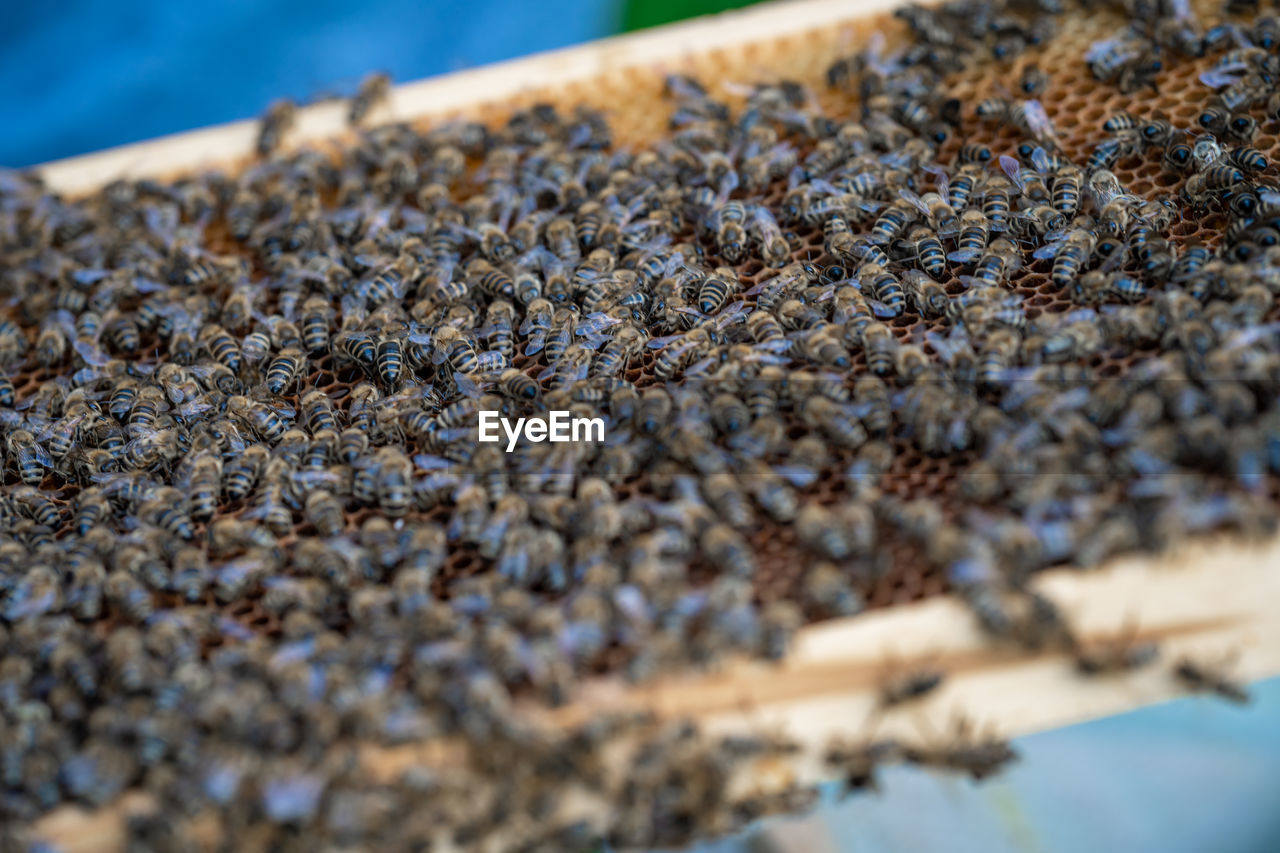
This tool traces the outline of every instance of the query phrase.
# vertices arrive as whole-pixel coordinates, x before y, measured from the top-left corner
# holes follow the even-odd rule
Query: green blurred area
[[[623,0],[623,31],[630,31],[681,20],[694,17],[752,5],[761,0]]]

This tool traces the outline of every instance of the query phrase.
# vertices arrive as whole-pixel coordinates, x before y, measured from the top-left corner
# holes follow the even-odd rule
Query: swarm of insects
[[[666,133],[646,146],[620,146],[602,112],[537,104],[499,124],[388,125],[388,79],[370,76],[349,105],[352,143],[323,152],[292,144],[296,107],[280,101],[263,116],[254,165],[167,181],[119,180],[73,202],[24,173],[0,172],[0,460],[0,826],[23,826],[64,801],[100,806],[143,786],[173,814],[219,813],[228,839],[405,848],[438,841],[477,847],[516,826],[532,849],[677,844],[811,801],[799,787],[733,801],[726,773],[761,750],[703,739],[694,728],[621,721],[550,735],[525,728],[513,700],[568,703],[578,681],[607,669],[637,682],[735,653],[780,658],[798,626],[945,589],[957,590],[995,642],[1071,652],[1082,675],[1119,675],[1155,662],[1156,648],[1125,636],[1087,644],[1028,580],[1050,565],[1085,565],[1207,531],[1272,532],[1280,464],[1280,185],[1272,165],[1279,75],[1275,19],[1239,8],[1201,18],[1183,4],[1125,5],[1132,20],[1086,50],[1053,38],[1063,3],[965,3],[901,9],[887,39],[835,60],[821,80],[665,80]],[[862,737],[833,746],[826,760],[851,791],[873,786],[876,767],[899,759],[985,778],[1016,757],[1008,743],[961,726],[953,739],[912,746]],[[1057,96],[1069,67],[1121,92],[1159,91],[1169,69],[1193,56],[1206,63],[1193,124],[1138,102],[1090,127],[1070,120]],[[393,745],[445,735],[467,745],[468,774],[375,779],[344,751],[355,740]],[[481,443],[481,412],[544,423],[552,410],[603,421],[605,441]],[[887,674],[877,713],[901,713],[934,697],[946,674],[931,668]],[[556,802],[574,785],[607,792],[619,805],[606,827],[556,823]],[[1171,673],[1190,688],[1241,701],[1244,689],[1203,662],[1181,660]],[[1017,82],[963,102],[955,81],[1017,56]],[[622,730],[639,739],[626,783],[606,780],[600,750]],[[183,823],[135,820],[137,846],[185,847]]]

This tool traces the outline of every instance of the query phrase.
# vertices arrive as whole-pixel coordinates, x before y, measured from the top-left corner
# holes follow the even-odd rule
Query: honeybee
[[[286,348],[270,361],[267,369],[265,385],[268,391],[274,395],[281,396],[291,389],[300,378],[304,368],[306,356],[301,349],[293,348]]]
[[[385,103],[388,99],[390,94],[391,82],[389,75],[380,72],[368,75],[361,82],[350,103],[347,116],[347,123],[352,126],[357,126],[377,107]]]
[[[1021,267],[1021,256],[1016,247],[1010,240],[1002,237],[991,242],[979,258],[971,277],[973,281],[985,286],[995,286],[1001,284],[1005,278]]]
[[[279,100],[270,105],[261,120],[256,145],[256,150],[259,157],[266,157],[275,151],[281,144],[284,137],[292,128],[296,120],[297,110],[295,103],[288,100]]]
[[[1212,693],[1237,704],[1247,704],[1250,700],[1248,690],[1221,672],[1219,667],[1188,658],[1183,658],[1175,664],[1174,675],[1192,690]]]

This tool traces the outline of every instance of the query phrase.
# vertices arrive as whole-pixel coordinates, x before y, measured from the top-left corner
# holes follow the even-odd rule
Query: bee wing
[[[175,407],[175,411],[185,418],[194,418],[213,409],[214,404],[205,400],[196,399],[182,404]],[[175,404],[180,400],[174,400]]]
[[[880,318],[890,318],[898,316],[901,312],[878,300],[867,298],[866,302],[876,316]]]
[[[433,471],[451,468],[455,463],[450,460],[443,457],[425,454],[417,454],[413,456],[413,462],[421,469],[425,471]]]
[[[461,372],[455,372],[453,376],[455,384],[460,392],[465,396],[472,399],[477,399],[483,395],[483,388],[482,384],[469,374]]]
[[[83,359],[87,364],[93,367],[100,367],[106,364],[110,360],[108,355],[104,352],[92,342],[84,339],[78,339],[73,342],[73,348]]]
[[[609,336],[605,335],[594,334],[592,335],[584,336],[581,340],[577,342],[579,346],[591,351],[596,351],[613,339]]]
[[[1241,78],[1240,74],[1248,70],[1249,66],[1242,62],[1235,62],[1219,66],[1201,73],[1198,78],[1201,83],[1213,89],[1218,89],[1239,82]]]
[[[104,269],[79,269],[72,272],[72,277],[75,282],[82,285],[91,285],[110,275],[112,271]]]
[[[745,300],[739,300],[722,308],[716,315],[716,323],[717,329],[722,330],[737,323],[745,321],[746,315],[750,313]]]
[[[915,269],[908,269],[902,273],[901,280],[903,284],[917,290],[928,284],[938,284],[933,279],[921,270]]]
[[[1043,147],[1037,146],[1032,152],[1030,159],[1033,166],[1040,174],[1045,175],[1049,174],[1053,171],[1051,162],[1048,153]]]
[[[1091,44],[1084,57],[1086,62],[1092,63],[1101,60],[1113,51],[1120,51],[1125,49],[1124,43],[1120,38],[1095,41]]]
[[[622,323],[621,319],[615,318],[601,312],[595,312],[587,315],[575,325],[575,333],[585,336],[594,334],[605,328]]]
[[[1056,257],[1062,247],[1069,240],[1069,235],[1065,235],[1045,244],[1033,251],[1033,256],[1038,259],[1044,259]]]
[[[899,191],[899,197],[910,204],[928,218],[930,210],[927,204],[917,195],[913,192],[902,187]]]
[[[932,174],[935,178],[938,193],[944,200],[950,198],[950,189],[949,176],[945,169],[936,165],[925,167],[924,172]]]
[[[718,363],[719,358],[714,354],[689,365],[684,372],[686,377],[695,377],[700,376]]]
[[[1020,188],[1024,187],[1024,182],[1021,176],[1021,165],[1018,160],[1009,155],[1000,155],[999,160],[1002,171]]]
[[[805,488],[813,484],[818,478],[818,474],[814,469],[796,465],[774,465],[772,470],[792,485],[799,488]]]
[[[646,346],[651,349],[657,349],[664,348],[673,343],[682,340],[686,337],[684,333],[653,338],[648,341]]]
[[[303,485],[308,491],[319,487],[329,487],[341,482],[341,478],[335,471],[307,469],[309,470],[295,470],[290,474],[293,482]]]
[[[1037,140],[1042,142],[1047,141],[1057,142],[1057,134],[1052,122],[1042,104],[1037,99],[1023,101],[1023,113],[1028,129]],[[1035,157],[1035,152],[1033,152],[1033,162]]]
[[[32,443],[29,447],[30,456],[43,467],[52,468],[54,465],[53,459],[41,445]]]
[[[1128,254],[1129,245],[1125,243],[1116,248],[1113,252],[1105,258],[1099,268],[1099,270],[1105,273],[1109,273],[1119,268],[1123,263]]]

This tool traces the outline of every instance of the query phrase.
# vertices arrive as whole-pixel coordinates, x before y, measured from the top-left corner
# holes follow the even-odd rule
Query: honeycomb
[[[1041,99],[1058,132],[1062,154],[1083,163],[1104,136],[1100,123],[1123,109],[1144,116],[1163,116],[1179,126],[1192,126],[1206,96],[1198,78],[1216,59],[1177,59],[1160,72],[1157,89],[1125,94],[1093,79],[1082,58],[1092,44],[1124,28],[1126,18],[1116,9],[1100,8],[1059,16],[1054,37],[1004,63],[988,62],[947,76],[946,89],[970,108],[986,98],[1007,95],[1006,86],[1027,66],[1036,65],[1048,74],[1047,88]],[[708,82],[712,94],[736,105],[742,103],[740,84],[780,77],[799,82],[812,91],[829,116],[856,116],[860,102],[854,94],[826,85],[826,68],[878,31],[889,50],[907,39],[903,22],[887,17],[836,22],[808,33],[691,55],[679,69]],[[495,126],[503,123],[516,111],[539,103],[552,103],[567,114],[578,104],[600,109],[608,117],[617,147],[651,145],[666,135],[670,104],[663,96],[663,79],[673,68],[629,67],[604,73],[600,78],[552,89],[532,89],[504,103],[481,105],[467,115]],[[947,520],[958,519],[971,503],[961,496],[959,478],[977,458],[973,451],[926,455],[911,438],[895,435],[893,464],[879,484],[883,492],[905,499],[935,499]],[[856,572],[856,586],[869,607],[884,607],[948,591],[946,574],[929,566],[920,548],[881,522],[877,532],[881,545],[872,572]],[[753,587],[758,603],[800,599],[802,578],[815,562],[790,525],[780,525],[762,518],[749,535],[758,563]],[[1174,240],[1217,246],[1227,219],[1221,213],[1202,214],[1180,200],[1184,179],[1168,173],[1150,153],[1123,158],[1112,170],[1131,192],[1149,199],[1168,196],[1179,199],[1179,217],[1170,230]],[[281,620],[264,606],[260,588],[223,604],[209,591],[198,606],[215,609],[245,632],[225,631],[207,640],[204,652],[254,636],[281,637]],[[1010,287],[1028,306],[1028,319],[1066,312],[1077,306],[1049,279],[1050,260],[1031,262],[1013,276]],[[1010,152],[1024,135],[1011,126],[980,121],[966,108],[958,130],[939,152],[938,162],[952,162],[962,144],[985,144],[997,155]],[[452,547],[442,570],[433,579],[433,593],[445,599],[492,575],[492,562],[470,547]],[[312,360],[304,386],[323,390],[341,411],[364,374],[327,356]],[[834,506],[848,495],[844,473],[857,454],[831,446],[829,459],[805,494],[805,500]],[[927,335],[947,329],[947,320],[930,321],[910,311],[889,324],[901,343],[923,342],[927,352],[937,355]],[[788,235],[793,260],[828,262],[821,230],[797,226]],[[1102,377],[1122,376],[1157,349],[1093,358],[1085,365]],[[58,372],[36,368],[30,359],[12,378],[18,400],[28,400]],[[223,222],[213,222],[204,236],[213,251],[240,255],[256,265],[257,257],[227,237]],[[626,371],[625,378],[641,389],[655,383],[655,355],[647,349]],[[39,486],[65,510],[71,507],[78,488],[54,473]],[[735,267],[744,293],[776,273],[755,258]],[[1251,143],[1271,160],[1280,157],[1274,123],[1255,110],[1264,130]],[[643,472],[620,487],[619,496],[652,496],[659,492]],[[518,354],[513,365],[536,379],[548,365],[541,353],[534,359]],[[356,536],[375,510],[363,509],[346,514],[344,534]],[[428,513],[409,512],[406,523],[425,520],[447,525],[451,511],[442,505]],[[285,550],[318,533],[304,522],[278,541]],[[787,437],[793,441],[817,434],[790,414]],[[123,621],[111,614],[93,626],[98,637],[108,637]],[[599,672],[610,671],[622,658],[611,648],[592,667]],[[226,503],[213,518],[246,517],[248,506]],[[695,562],[688,574],[695,584],[711,577],[711,567]],[[161,592],[154,601],[158,609],[181,608],[178,598]],[[770,206],[779,204],[787,188],[779,181],[765,195]],[[1216,6],[1194,3],[1207,25],[1217,21]],[[942,282],[951,295],[965,289],[953,270]],[[866,372],[866,355],[858,350],[849,371],[852,375]],[[1265,496],[1280,503],[1280,482],[1269,476]],[[710,248],[705,263],[712,268],[727,263]],[[21,481],[6,467],[3,485],[15,488]],[[434,117],[415,126],[422,131],[450,117]],[[24,327],[29,348],[35,348],[36,329]],[[1280,319],[1280,309],[1272,303],[1266,321]],[[275,309],[274,294],[268,294],[262,310]],[[145,336],[140,352],[149,352],[155,340]],[[297,394],[281,398],[299,409]],[[821,618],[821,612],[810,609],[805,618]],[[9,307],[12,317],[20,318],[21,307]],[[207,534],[208,524],[199,524],[197,535]],[[330,626],[348,632],[350,623]],[[680,237],[693,239],[692,226]]]
[[[970,107],[989,97],[1007,96],[1009,85],[1028,66],[1037,66],[1049,76],[1042,101],[1056,129],[1063,155],[1083,163],[1106,134],[1100,126],[1107,117],[1124,110],[1142,116],[1164,116],[1180,127],[1193,127],[1207,90],[1197,79],[1216,59],[1179,57],[1160,74],[1158,92],[1145,89],[1127,94],[1093,78],[1083,59],[1091,44],[1125,27],[1125,18],[1115,8],[1099,8],[1086,15],[1060,15],[1054,36],[1041,47],[1030,47],[1011,61],[982,63],[946,77],[947,91]],[[797,81],[814,93],[826,113],[833,116],[857,115],[858,99],[854,94],[826,85],[827,67],[878,32],[889,50],[906,39],[906,25],[888,15],[834,22],[828,27],[772,41],[690,55],[679,69],[707,83],[710,93],[736,107],[742,103],[740,84],[777,77]],[[544,102],[567,112],[581,104],[605,113],[618,146],[648,146],[666,135],[670,103],[663,93],[664,78],[671,68],[623,67],[593,79],[556,88],[531,88],[509,101],[415,124],[421,130],[465,116],[499,127],[516,111]],[[881,488],[906,500],[925,496],[939,501],[949,519],[959,507],[957,475],[973,458],[969,452],[930,457],[908,440],[896,438],[894,461]],[[881,525],[878,531],[887,548],[889,568],[860,589],[869,608],[905,603],[948,591],[942,571],[925,565],[915,545],[895,540],[894,531]],[[793,530],[764,518],[750,537],[760,559],[756,590],[761,600],[792,598],[812,558],[798,544]],[[1147,198],[1178,195],[1186,179],[1163,170],[1157,154],[1125,156],[1111,169],[1131,192]],[[1029,264],[1011,278],[1012,291],[1025,300],[1028,318],[1071,310],[1073,303],[1049,278],[1050,260]],[[1009,154],[1024,135],[1012,125],[979,120],[968,109],[957,132],[939,151],[937,162],[951,162],[962,143],[987,145],[995,155]],[[1170,232],[1175,239],[1216,247],[1226,221],[1222,214],[1194,212],[1185,205]],[[853,456],[836,448],[834,458],[812,487],[812,498],[824,504],[836,503],[846,491],[843,473]],[[356,370],[339,371],[328,358],[317,363],[307,385],[325,390],[338,402],[362,376]],[[487,562],[477,554],[459,548],[436,580],[438,593],[447,594],[450,579],[479,573]],[[893,333],[903,342],[918,340],[925,331],[945,329],[945,320],[932,321],[910,312],[892,322]],[[793,260],[826,260],[821,229],[796,227]],[[774,273],[754,257],[736,268],[745,292]],[[1274,161],[1280,154],[1275,123],[1265,123],[1251,144]],[[1100,357],[1089,365],[1102,377],[1123,375],[1141,353],[1123,359]],[[275,625],[269,615],[240,603],[232,616],[256,629]],[[643,388],[652,381],[653,354],[644,352],[643,364],[628,371],[625,378]],[[1218,20],[1216,3],[1192,3],[1207,27]],[[547,365],[518,354],[514,364],[533,376]],[[627,486],[629,495],[651,492],[643,475]],[[765,198],[776,206],[786,189],[777,184]],[[943,282],[953,294],[961,289],[954,272]],[[217,251],[236,250],[234,242],[209,241]],[[1270,499],[1280,500],[1280,484],[1269,478]],[[865,354],[857,352],[852,373],[865,369]],[[30,374],[28,392],[48,375]],[[793,440],[809,433],[804,425],[794,424]],[[713,254],[706,261],[717,266],[727,262]],[[1280,318],[1280,307],[1272,307],[1268,320]],[[356,515],[348,530],[364,519]]]
[[[648,146],[666,135],[670,103],[662,91],[666,74],[676,69],[706,82],[710,94],[736,107],[742,103],[741,83],[781,78],[805,84],[829,116],[857,115],[858,97],[826,82],[827,67],[877,32],[889,51],[908,37],[905,24],[889,15],[842,20],[809,32],[686,56],[679,68],[630,66],[555,88],[533,87],[508,100],[413,123],[421,131],[465,117],[498,127],[519,110],[548,102],[566,113],[583,104],[607,116],[617,147]],[[969,107],[989,97],[1005,96],[1023,68],[1036,65],[1049,79],[1041,99],[1057,131],[1062,154],[1082,163],[1104,137],[1101,122],[1118,111],[1165,117],[1178,126],[1193,127],[1206,90],[1197,79],[1216,59],[1180,57],[1161,71],[1158,90],[1144,89],[1128,94],[1093,78],[1082,58],[1091,44],[1123,28],[1126,20],[1115,8],[1098,8],[1085,15],[1060,15],[1052,38],[1006,62],[987,61],[946,76],[947,91]],[[880,487],[906,500],[923,497],[937,499],[950,519],[959,507],[957,476],[973,458],[971,452],[929,457],[909,440],[894,438],[895,458]],[[860,589],[870,608],[903,603],[948,591],[942,571],[926,566],[916,546],[895,539],[893,530],[879,526],[889,568]],[[797,542],[793,529],[762,518],[750,538],[760,561],[756,584],[759,600],[792,598],[811,558]],[[1025,300],[1028,318],[1070,310],[1074,304],[1048,277],[1049,260],[1027,264],[1011,278],[1012,291]],[[1112,170],[1131,192],[1149,198],[1176,196],[1186,179],[1163,170],[1158,156],[1135,154],[1121,159]],[[1012,125],[980,120],[967,108],[958,129],[939,151],[937,162],[951,162],[962,143],[987,145],[994,154],[1009,153],[1024,135]],[[304,386],[325,391],[339,405],[362,375],[355,367],[341,368],[328,356],[314,361]],[[1222,214],[1193,212],[1185,205],[1170,232],[1175,239],[1216,247],[1226,220]],[[454,548],[434,583],[437,594],[448,596],[454,579],[483,573],[488,561],[468,548]],[[834,447],[834,457],[810,489],[812,499],[825,504],[838,502],[847,489],[842,475],[853,455]],[[254,632],[276,633],[279,620],[259,606],[256,596],[227,605],[224,614]],[[798,225],[789,234],[793,259],[826,261],[821,230]],[[930,320],[910,312],[892,321],[892,332],[903,342],[920,340],[923,332],[945,328],[946,320]],[[26,399],[58,373],[30,365],[10,374],[19,399]],[[39,487],[67,510],[78,488],[51,473]],[[758,258],[736,266],[744,292],[774,274]],[[213,222],[205,236],[211,250],[253,257]],[[1123,375],[1142,353],[1123,358],[1096,358],[1089,366],[1105,377]],[[1251,144],[1273,160],[1280,154],[1274,123],[1266,122]],[[648,351],[624,375],[642,389],[652,382],[653,354]],[[1216,4],[1202,1],[1191,4],[1207,26],[1218,20]],[[513,364],[534,377],[547,365],[518,353]],[[622,490],[627,496],[651,493],[643,473]],[[354,533],[371,511],[361,509],[349,515],[347,532]],[[781,200],[786,186],[775,185],[764,197],[773,206]],[[951,294],[961,290],[954,271],[943,282]],[[1280,500],[1280,483],[1268,478],[1268,496]],[[857,351],[851,373],[865,369],[865,354]],[[810,431],[795,422],[788,437],[796,440]],[[303,524],[283,545],[314,532]],[[244,508],[222,507],[217,517],[243,514]],[[4,486],[18,484],[14,471],[5,469]],[[445,521],[443,507],[424,517]],[[727,263],[712,253],[706,263],[717,266]],[[29,345],[34,345],[36,330],[26,329]],[[1280,318],[1280,308],[1272,307],[1268,320]],[[284,398],[296,407],[298,396]]]

